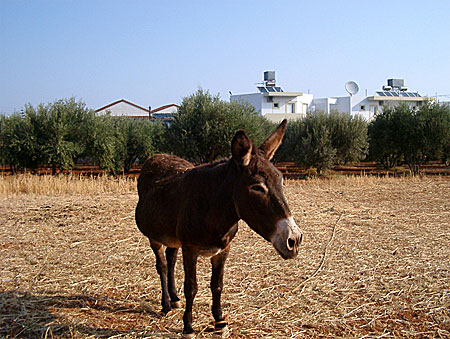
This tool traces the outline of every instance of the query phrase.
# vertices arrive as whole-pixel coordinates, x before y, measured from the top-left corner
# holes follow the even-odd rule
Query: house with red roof
[[[179,106],[175,104],[170,104],[166,105],[153,109],[150,107],[146,108],[136,104],[124,99],[119,100],[99,108],[95,110],[96,115],[103,115],[108,114],[114,117],[124,117],[138,119],[148,119],[156,121],[162,121],[167,122],[173,119],[173,114],[178,111]]]

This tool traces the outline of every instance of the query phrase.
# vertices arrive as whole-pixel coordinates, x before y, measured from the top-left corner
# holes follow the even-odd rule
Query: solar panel
[[[381,97],[399,97],[416,98],[420,98],[422,97],[419,93],[415,92],[406,92],[400,91],[402,92],[396,91],[376,91],[376,94]]]
[[[411,97],[415,97],[415,94],[411,92],[404,92],[405,96]]]
[[[261,93],[278,92],[283,92],[283,89],[281,87],[277,86],[257,86],[257,88]]]
[[[267,93],[268,92],[266,88],[264,87],[257,87],[259,91],[263,93]]]
[[[415,92],[406,92],[400,91],[402,92],[396,91],[376,91],[376,94],[379,96],[398,97],[421,97],[419,93]]]

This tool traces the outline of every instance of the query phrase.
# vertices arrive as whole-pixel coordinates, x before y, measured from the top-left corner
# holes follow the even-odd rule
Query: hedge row
[[[34,172],[41,166],[52,168],[52,173],[73,168],[80,159],[88,159],[96,164],[102,169],[112,174],[128,172],[135,161],[144,161],[149,155],[159,152],[166,152],[179,155],[195,163],[207,162],[230,155],[229,144],[236,130],[243,129],[257,142],[262,142],[262,138],[272,129],[272,124],[257,114],[252,106],[221,101],[218,96],[213,96],[207,91],[199,90],[194,94],[183,99],[179,112],[169,126],[145,119],[134,119],[105,116],[98,116],[82,102],[73,98],[60,100],[45,105],[41,104],[36,107],[25,105],[24,115],[1,116],[0,121],[0,159],[2,164],[10,165],[14,172],[26,170]]]
[[[450,106],[427,102],[417,110],[411,108],[406,105],[401,105],[396,107],[386,108],[369,123],[358,116],[340,113],[326,114],[322,112],[310,113],[305,118],[293,122],[288,125],[285,142],[278,155],[280,160],[295,161],[300,167],[315,167],[319,173],[336,165],[351,162],[356,162],[366,159],[375,160],[387,169],[400,165],[407,164],[413,174],[418,174],[421,165],[430,160],[438,160],[450,163]]]
[[[163,132],[163,126],[146,121],[140,121],[122,118],[114,118],[107,116],[98,116],[82,102],[71,98],[56,101],[46,105],[42,104],[35,107],[26,104],[23,116],[16,114],[9,117],[2,116],[0,120],[0,154],[1,162],[11,166],[13,172],[28,170],[35,172],[39,166],[51,167],[54,174],[59,170],[72,169],[79,159],[90,159],[103,169],[113,174],[129,171],[132,164],[138,159],[144,159],[155,151]]]
[[[366,158],[368,151],[368,146],[367,123],[362,117],[341,113],[336,113],[327,114],[323,112],[308,113],[305,118],[290,122],[287,126],[286,134],[284,142],[277,156],[279,160],[288,161],[295,161],[299,166],[306,167],[315,167],[319,174],[336,165],[352,162],[358,162]]]
[[[391,168],[397,165],[406,163],[414,174],[418,173],[421,165],[430,160],[441,160],[448,164],[450,160],[450,106],[431,103],[427,103],[418,110],[414,110],[405,105],[401,105],[397,107],[386,109],[373,120],[369,125],[370,155],[372,158],[385,166],[385,168]]]
[[[133,162],[145,160],[148,156],[157,152],[167,152],[181,156],[195,163],[209,162],[229,155],[230,141],[237,130],[244,129],[259,146],[276,125],[257,114],[252,106],[226,102],[206,91],[199,90],[192,95],[183,99],[179,112],[169,126],[144,120],[98,116],[82,102],[71,98],[37,106],[26,105],[23,115],[4,116],[0,118],[0,158],[2,163],[10,165],[13,171],[27,170],[34,171],[42,165],[52,168],[53,174],[59,170],[72,169],[80,159],[89,159],[103,169],[113,174],[129,171]],[[388,168],[405,163],[409,165],[413,173],[417,173],[421,164],[429,160],[450,160],[450,107],[428,102],[417,111],[404,106],[386,109],[368,124],[362,117],[339,113],[326,114],[322,112],[308,113],[305,118],[288,122],[284,143],[276,155],[277,161],[295,161],[298,165],[306,168],[313,167],[320,173],[336,165],[360,161],[368,157],[379,162]]]

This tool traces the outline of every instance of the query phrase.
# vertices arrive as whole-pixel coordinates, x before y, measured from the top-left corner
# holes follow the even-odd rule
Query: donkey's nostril
[[[294,248],[296,241],[294,239],[290,238],[288,238],[287,242],[287,246],[289,250],[292,250]]]

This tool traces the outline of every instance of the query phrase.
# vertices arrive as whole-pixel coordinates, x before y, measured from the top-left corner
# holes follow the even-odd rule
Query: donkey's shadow
[[[77,322],[68,322],[56,315],[65,309],[91,309],[117,315],[135,313],[146,314],[149,318],[159,319],[163,316],[155,310],[159,307],[150,301],[146,301],[145,305],[141,304],[136,307],[131,307],[122,301],[104,297],[94,297],[82,294],[72,295],[63,295],[49,292],[33,294],[25,291],[12,290],[0,292],[0,337],[15,338],[50,337],[54,335],[65,337],[72,337],[74,331],[82,335],[97,338],[131,334],[136,337],[165,338],[177,338],[178,334],[176,329],[169,328],[164,331],[147,331],[137,328],[132,328],[125,330],[119,330],[103,327],[90,326],[82,323],[80,318]]]

